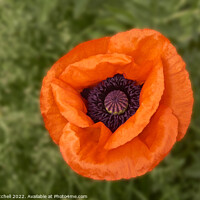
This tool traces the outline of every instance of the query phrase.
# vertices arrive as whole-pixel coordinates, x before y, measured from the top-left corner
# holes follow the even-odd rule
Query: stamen
[[[127,121],[131,116],[135,114],[139,106],[139,101],[140,93],[143,85],[138,85],[135,81],[123,78],[125,77],[120,74],[116,74],[114,77],[104,80],[95,86],[91,88],[86,88],[80,93],[87,101],[87,115],[91,117],[91,118],[95,123],[102,122],[113,132],[121,125]]]

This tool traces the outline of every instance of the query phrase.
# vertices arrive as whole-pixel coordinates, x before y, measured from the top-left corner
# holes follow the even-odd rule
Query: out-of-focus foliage
[[[112,199],[116,200],[120,199],[149,200],[157,199],[164,200],[200,200],[200,194],[200,76],[200,0],[194,0],[94,0],[0,0],[0,194],[87,194],[89,199],[93,200],[102,199],[108,200]],[[108,35],[127,30],[135,27],[140,28],[148,27],[158,30],[170,39],[186,62],[192,82],[194,93],[195,102],[192,122],[185,138],[180,142],[176,144],[171,153],[156,169],[146,175],[135,179],[112,182],[100,182],[81,177],[70,170],[63,160],[56,145],[50,139],[42,121],[39,108],[39,96],[42,78],[54,62],[77,44],[83,41]]]

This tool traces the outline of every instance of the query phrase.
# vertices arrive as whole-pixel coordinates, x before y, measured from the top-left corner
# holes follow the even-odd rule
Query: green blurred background
[[[0,194],[86,194],[90,200],[102,199],[107,200],[129,199],[138,200],[200,200],[200,88],[200,0],[194,0],[112,0],[0,0]],[[170,39],[186,62],[192,83],[195,101],[192,121],[187,134],[183,140],[175,145],[170,155],[153,171],[139,178],[112,182],[101,181],[95,181],[79,176],[68,167],[62,158],[58,148],[51,140],[44,126],[39,107],[39,98],[42,79],[54,62],[80,42],[113,34],[130,29],[135,27],[140,28],[146,27],[158,30]]]

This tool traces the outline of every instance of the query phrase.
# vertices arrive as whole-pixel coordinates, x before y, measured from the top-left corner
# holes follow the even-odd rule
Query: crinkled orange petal
[[[159,56],[156,60],[156,62],[154,61],[149,61],[142,65],[138,65],[134,60],[129,64],[125,67],[124,72],[125,78],[133,80],[136,80],[138,84],[143,84],[149,75],[152,69],[156,64],[158,62],[160,62],[160,58]]]
[[[146,65],[146,61],[147,62],[151,60],[153,63],[160,55],[165,44],[169,43],[168,39],[163,36],[163,35],[156,31],[148,29],[132,29],[132,30],[124,32],[119,33],[111,37],[110,40],[108,47],[108,52],[111,53],[117,52],[118,53],[123,53],[134,57],[134,62],[142,66]]]
[[[152,70],[144,84],[140,95],[140,106],[134,115],[128,119],[125,123],[120,126],[109,139],[105,147],[107,149],[112,149],[120,146],[128,142],[141,133],[145,126],[149,123],[150,119],[158,107],[164,88],[164,81],[162,64],[160,61]]]
[[[154,152],[154,157],[152,161],[152,164],[151,169],[152,169],[168,154],[172,147],[175,143],[178,132],[178,121],[176,117],[174,115],[171,109],[172,108],[167,107],[163,105],[160,105],[154,116],[152,118],[149,125],[145,128],[145,129],[139,136],[139,137],[147,146],[151,152]],[[163,125],[158,125],[158,123],[160,123]],[[166,126],[168,127],[166,130]]]
[[[50,84],[51,84],[51,82],[56,76],[59,72],[59,68],[60,69],[63,67],[58,63],[56,63],[49,71],[47,74],[47,75],[43,80],[41,92],[40,97],[40,107],[42,115],[44,120],[45,126],[54,142],[57,144],[58,144],[62,131],[65,126],[67,122],[67,121],[60,113],[54,100]]]
[[[67,66],[73,63],[89,57],[92,56],[99,54],[103,54],[107,53],[109,41],[110,41],[110,37],[105,37],[97,39],[96,39],[84,42],[80,44],[75,47],[69,52],[57,61],[59,62],[65,66]]]
[[[179,122],[179,124],[178,128],[179,132],[177,138],[177,140],[181,140],[184,136],[190,123],[191,119],[193,104],[193,94],[191,86],[191,83],[189,79],[189,75],[186,69],[185,68],[185,64],[181,57],[178,55],[176,50],[174,46],[170,44],[165,48],[165,50],[163,53],[162,57],[164,72],[165,88],[162,100],[161,99],[161,104],[165,104],[165,105],[170,107],[177,118]]]
[[[79,128],[68,123],[60,140],[59,146],[64,159],[74,171],[84,176],[101,180],[105,179],[108,180],[116,180],[124,178],[126,179],[142,175],[151,170],[155,165],[159,163],[172,147],[176,140],[178,123],[176,118],[172,113],[171,109],[161,106],[152,118],[150,124],[144,129],[142,133],[131,141],[113,150],[107,150],[103,148],[103,146],[111,134],[110,130],[101,122],[87,128]]]
[[[54,97],[56,103],[61,114],[71,123],[76,125],[77,126],[81,127],[85,127],[89,126],[93,124],[93,122],[90,117],[86,115],[87,110],[84,103],[81,98],[80,93],[79,93],[70,86],[58,79],[54,79],[51,84]]]
[[[51,88],[51,83],[54,78],[58,78],[59,76],[64,70],[68,65],[88,57],[98,54],[103,54],[107,52],[108,45],[110,37],[105,37],[98,39],[89,41],[82,43],[74,48],[64,56],[57,61],[48,72],[46,76],[44,77],[41,90],[40,101],[40,107],[42,115],[44,120],[45,126],[49,133],[55,143],[58,143],[61,135],[62,135],[62,131],[67,122],[67,121],[60,113],[55,102],[54,103],[54,99]]]
[[[102,80],[107,79],[105,78],[114,76],[114,74],[118,73],[121,69],[132,61],[131,57],[124,54],[112,53],[114,54],[101,54],[94,56],[92,56],[88,58],[72,64],[68,66],[61,75],[60,78],[61,79],[67,83],[73,86],[73,88],[78,89],[82,89],[95,84]]]

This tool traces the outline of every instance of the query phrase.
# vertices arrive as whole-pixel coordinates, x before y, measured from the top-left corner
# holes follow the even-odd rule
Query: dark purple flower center
[[[131,116],[135,114],[139,106],[139,101],[140,93],[143,85],[138,85],[135,81],[123,78],[125,77],[120,74],[116,74],[114,77],[105,79],[94,87],[84,89],[81,94],[87,101],[87,115],[91,117],[92,120],[96,123],[101,121],[113,132],[121,125],[127,121]]]
[[[115,90],[108,93],[109,94],[105,97],[104,104],[104,105],[108,113],[115,115],[118,114],[118,115],[124,113],[128,106],[128,99],[125,93],[119,90]]]

